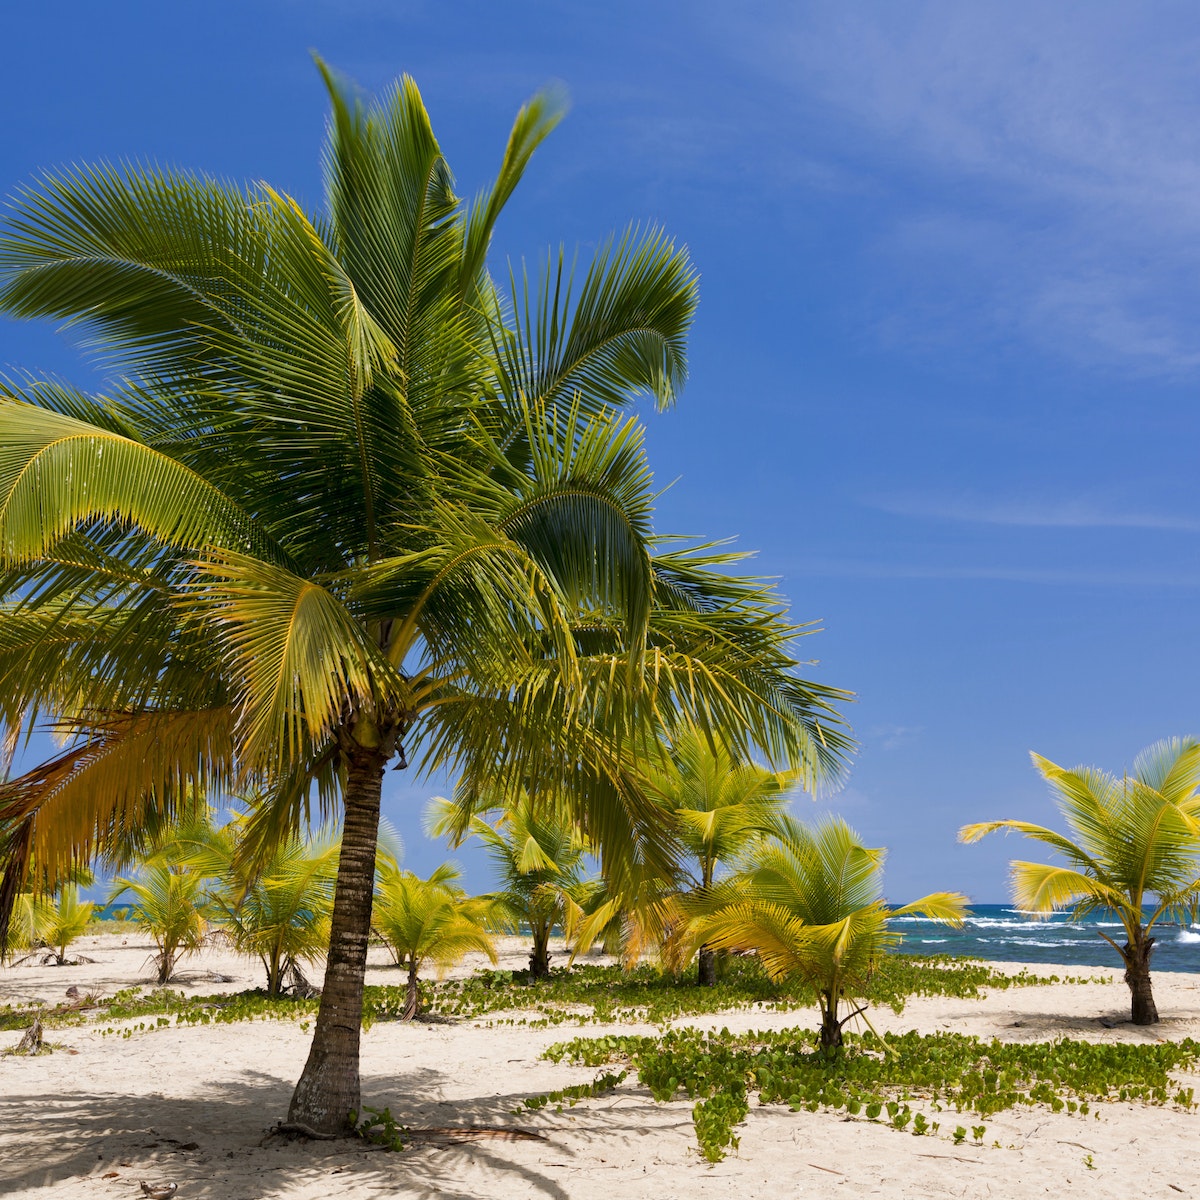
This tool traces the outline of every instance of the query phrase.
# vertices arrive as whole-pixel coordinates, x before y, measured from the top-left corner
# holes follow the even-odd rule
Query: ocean
[[[1124,970],[1117,952],[1098,935],[1100,928],[1118,944],[1124,943],[1123,929],[1112,914],[1097,914],[1085,921],[1072,922],[1067,914],[1057,914],[1047,919],[1034,918],[1010,906],[976,904],[960,929],[914,917],[895,918],[893,926],[905,936],[896,951],[911,954],[948,954],[997,961],[1106,967],[1118,972]],[[1192,926],[1159,925],[1151,965],[1153,971],[1200,972],[1200,924]],[[120,902],[98,909],[95,916],[109,919],[129,908]]]
[[[1006,905],[973,905],[961,929],[913,917],[896,918],[893,925],[905,935],[898,951],[913,954],[955,954],[996,961],[1111,967],[1116,973],[1124,970],[1118,953],[1099,935],[1100,929],[1120,945],[1125,939],[1121,925],[1112,914],[1097,913],[1085,921],[1072,922],[1067,914],[1056,914],[1047,919],[1038,919]],[[1152,971],[1200,972],[1200,926],[1156,925],[1156,941],[1151,962]]]

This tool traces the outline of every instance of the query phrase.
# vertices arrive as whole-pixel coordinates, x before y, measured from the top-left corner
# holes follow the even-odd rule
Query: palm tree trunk
[[[417,1014],[419,1005],[418,973],[418,961],[414,958],[410,958],[408,971],[406,1004],[401,1019],[406,1021],[414,1019]]]
[[[157,957],[158,968],[157,979],[158,986],[163,987],[170,979],[174,969],[176,954],[176,947],[174,943],[164,938],[160,953]]]
[[[288,1122],[326,1135],[348,1131],[350,1113],[360,1108],[359,1054],[365,970],[371,915],[382,780],[388,756],[381,749],[353,746],[347,753],[347,773],[344,797],[345,816],[334,899],[326,973],[310,1053],[290,1105]]]
[[[529,957],[529,968],[531,978],[535,980],[548,978],[550,974],[550,955],[548,946],[551,930],[550,925],[533,927],[532,932],[534,940],[533,948]]]
[[[278,997],[280,991],[282,975],[282,967],[277,953],[273,952],[265,959],[268,979],[268,995],[273,998]]]
[[[717,980],[717,959],[716,952],[707,946],[701,946],[698,953],[697,984],[702,987],[714,987]]]
[[[1139,932],[1131,944],[1127,942],[1121,951],[1126,964],[1125,979],[1131,993],[1131,1020],[1136,1025],[1149,1025],[1157,1023],[1159,1019],[1153,995],[1150,971],[1150,958],[1155,939]]]
[[[842,1027],[837,1015],[838,1005],[836,996],[829,993],[822,993],[820,998],[822,1020],[819,1039],[820,1049],[828,1055],[837,1052],[843,1045]]]

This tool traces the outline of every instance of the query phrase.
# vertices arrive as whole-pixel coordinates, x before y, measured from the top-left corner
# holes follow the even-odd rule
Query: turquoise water
[[[905,935],[900,951],[913,954],[944,953],[1001,961],[1110,967],[1118,972],[1123,969],[1118,953],[1099,934],[1100,929],[1120,945],[1125,941],[1122,927],[1113,915],[1097,913],[1084,922],[1072,922],[1067,914],[1057,914],[1047,919],[1038,919],[1006,905],[974,905],[960,930],[917,918],[897,918],[893,926]],[[1157,939],[1151,962],[1153,970],[1200,972],[1200,926],[1156,925]]]

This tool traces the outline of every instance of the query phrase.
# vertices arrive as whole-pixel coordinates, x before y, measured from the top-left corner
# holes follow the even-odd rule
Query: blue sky
[[[1026,753],[1121,770],[1158,737],[1197,733],[1200,488],[1196,474],[1200,275],[1200,14],[1190,4],[1034,3],[511,3],[213,0],[203,4],[25,5],[8,12],[0,189],[8,193],[43,167],[129,158],[271,183],[318,208],[325,101],[310,48],[371,91],[405,71],[417,78],[464,195],[491,178],[515,110],[540,85],[562,81],[573,112],[539,154],[498,230],[493,266],[564,243],[583,251],[631,220],[659,223],[692,249],[703,296],[691,346],[691,383],[674,412],[649,416],[651,458],[665,491],[657,515],[661,531],[737,539],[791,599],[794,617],[824,626],[803,647],[817,677],[858,693],[849,715],[863,746],[846,789],[818,804],[841,811],[870,843],[890,846],[888,893],[898,901],[933,888],[961,888],[982,902],[1004,899],[1006,858],[1024,849],[1013,839],[957,847],[958,825],[1000,815],[1050,821],[1053,812]],[[53,329],[0,321],[0,365],[90,379],[85,364]],[[419,809],[436,787],[391,772],[386,810],[422,871],[444,855],[420,835]],[[487,879],[469,855],[470,883]]]

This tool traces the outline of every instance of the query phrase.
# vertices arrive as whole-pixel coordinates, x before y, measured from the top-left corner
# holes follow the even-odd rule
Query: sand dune
[[[0,1058],[0,1194],[74,1198],[141,1196],[138,1180],[178,1183],[178,1199],[377,1197],[610,1200],[828,1195],[906,1197],[1161,1196],[1200,1195],[1194,1163],[1200,1115],[1128,1104],[1097,1105],[1098,1119],[1024,1109],[989,1117],[986,1148],[900,1133],[858,1118],[752,1106],[737,1153],[712,1167],[697,1152],[688,1102],[656,1104],[632,1077],[614,1093],[563,1111],[513,1114],[524,1097],[593,1079],[595,1070],[544,1063],[539,1052],[573,1030],[456,1024],[377,1024],[363,1037],[364,1104],[389,1107],[400,1122],[416,1127],[487,1125],[535,1131],[545,1140],[423,1141],[396,1155],[357,1143],[289,1143],[263,1134],[284,1113],[311,1036],[289,1020],[161,1029],[123,1039],[88,1026],[51,1031],[57,1052],[40,1058]],[[1163,1023],[1148,1030],[1127,1025],[1127,992],[1118,973],[1059,968],[1059,974],[1110,976],[1111,981],[994,991],[985,1000],[916,999],[898,1016],[885,1009],[872,1014],[876,1028],[956,1031],[1013,1040],[1083,1037],[1117,1043],[1200,1036],[1200,976],[1160,974],[1155,985]],[[96,963],[72,968],[25,966],[0,969],[0,1004],[60,999],[69,985],[109,993],[137,982],[149,987],[148,944],[108,936],[79,945]],[[209,951],[185,963],[176,986],[195,995],[261,985],[257,963]],[[738,1012],[693,1023],[741,1030],[812,1023],[807,1013]],[[378,960],[368,981],[399,983],[398,973]],[[507,940],[504,966],[523,966],[523,946]],[[16,1043],[19,1033],[0,1034],[0,1049]],[[214,983],[208,972],[233,976],[233,982]]]

